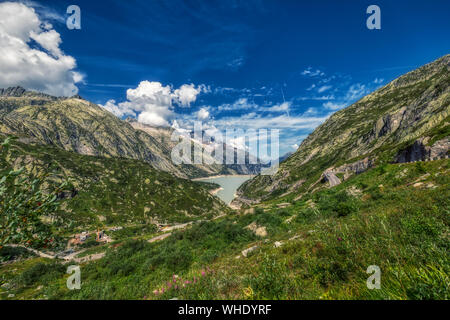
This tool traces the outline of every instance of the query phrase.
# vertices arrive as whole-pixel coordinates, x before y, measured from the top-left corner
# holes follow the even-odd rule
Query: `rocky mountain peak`
[[[0,96],[6,96],[17,97],[21,97],[26,91],[27,90],[20,86],[16,86],[14,87],[9,87],[4,89],[0,88]]]

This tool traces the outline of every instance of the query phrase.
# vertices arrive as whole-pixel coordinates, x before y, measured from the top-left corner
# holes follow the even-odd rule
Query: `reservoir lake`
[[[222,175],[224,176],[219,176],[203,178],[194,179],[195,181],[199,181],[210,182],[215,183],[221,186],[221,189],[214,194],[227,204],[229,205],[235,197],[235,194],[240,185],[242,185],[246,181],[252,178],[252,175]]]

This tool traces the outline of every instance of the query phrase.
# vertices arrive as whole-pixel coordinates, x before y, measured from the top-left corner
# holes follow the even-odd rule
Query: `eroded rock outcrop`
[[[398,153],[395,161],[398,163],[404,163],[418,161],[425,161],[436,160],[448,157],[449,150],[450,146],[450,139],[446,138],[435,142],[431,147],[426,144],[428,139],[417,139],[413,144]]]

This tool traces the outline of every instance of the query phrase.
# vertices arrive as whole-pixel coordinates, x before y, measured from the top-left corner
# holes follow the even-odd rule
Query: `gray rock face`
[[[423,161],[436,160],[448,157],[448,153],[450,146],[450,138],[446,138],[436,142],[431,146],[427,146],[425,143],[426,139],[419,139],[415,141],[412,145],[403,150],[397,155],[396,160],[397,163],[404,163],[418,161]]]
[[[374,160],[367,157],[361,160],[357,161],[353,163],[343,165],[335,169],[335,172],[339,173],[350,174],[359,174],[364,172],[374,165]]]
[[[1,89],[0,87],[0,96],[4,96],[19,97],[23,95],[26,91],[25,89],[19,86],[15,87],[10,87],[5,89]]]
[[[382,117],[378,120],[374,129],[374,135],[378,138],[385,136],[394,132],[398,129],[402,121],[405,114],[406,108],[404,107],[392,114],[388,114]]]
[[[330,187],[333,187],[339,185],[341,182],[339,178],[337,177],[333,171],[326,171],[325,173],[324,171],[323,178],[324,180],[329,182]]]
[[[344,180],[353,175],[354,174],[359,174],[364,172],[373,166],[375,161],[367,157],[367,158],[357,161],[353,163],[343,165],[336,168],[330,168],[325,171],[322,176],[322,180],[329,182],[329,187],[333,187],[340,184],[341,180],[335,175],[338,173],[344,174]]]

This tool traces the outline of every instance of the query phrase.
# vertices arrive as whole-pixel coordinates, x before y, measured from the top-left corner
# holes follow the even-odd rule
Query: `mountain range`
[[[172,128],[159,128],[141,124],[135,121],[120,119],[101,107],[83,99],[79,96],[67,97],[55,97],[37,92],[27,91],[19,86],[0,90],[0,133],[15,135],[28,141],[32,141],[55,146],[71,151],[86,155],[109,157],[117,157],[141,160],[147,162],[156,169],[166,171],[183,178],[192,178],[223,174],[258,174],[262,165],[256,164],[250,164],[234,165],[219,164],[205,165],[186,164],[176,165],[171,160],[171,149],[177,142],[171,141]],[[206,148],[202,141],[191,140],[193,149],[202,151]],[[224,149],[231,148],[223,144]],[[233,147],[235,153],[238,151]]]

